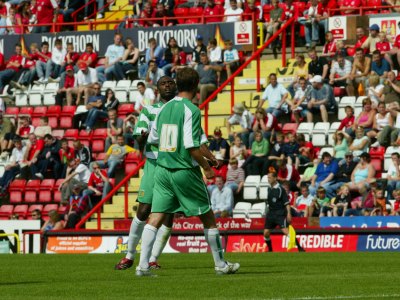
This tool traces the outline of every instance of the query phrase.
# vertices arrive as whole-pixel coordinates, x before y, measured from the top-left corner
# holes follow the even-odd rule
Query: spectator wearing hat
[[[88,66],[85,62],[79,63],[79,70],[77,74],[76,73],[76,78],[75,83],[73,88],[68,88],[66,92],[67,105],[79,105],[83,96],[84,96],[85,100],[85,105],[90,95],[94,94],[94,84],[98,82],[98,79],[96,69],[88,67]],[[75,102],[73,100],[73,96],[77,96]]]
[[[211,64],[207,55],[207,51],[200,53],[200,63],[197,64],[196,69],[199,75],[200,80],[198,87],[200,93],[200,97],[197,104],[201,104],[207,99],[208,95],[217,89],[218,82],[217,78],[218,78],[217,72],[222,71],[223,67],[219,65],[215,64]]]
[[[24,158],[26,150],[26,146],[23,146],[21,138],[19,136],[15,136],[13,142],[15,146],[12,151],[8,164],[5,167],[5,171],[3,175],[0,179],[0,193],[6,192],[7,188],[12,180],[20,173],[22,168],[26,165],[22,162],[24,162]]]
[[[203,15],[206,23],[221,22],[222,22],[224,15],[224,9],[222,5],[220,4],[216,4],[214,0],[208,0],[206,1],[207,5],[203,11]]]
[[[192,60],[191,65],[193,66],[199,63],[200,63],[200,54],[203,53],[207,53],[207,48],[205,44],[203,42],[203,36],[199,34],[199,35],[196,36],[196,45],[193,50],[192,56]]]
[[[122,60],[125,50],[124,46],[122,44],[122,36],[119,32],[114,35],[114,43],[108,46],[105,55],[105,62],[104,66],[100,66],[96,68],[97,73],[99,82],[103,83],[104,81],[113,79],[113,75],[116,71],[115,70],[115,65]]]
[[[243,188],[245,179],[245,175],[244,170],[240,167],[238,165],[238,160],[235,158],[231,158],[229,162],[229,167],[227,173],[225,186],[229,187],[232,190],[233,194],[240,194]]]
[[[71,195],[74,188],[79,185],[82,190],[87,189],[88,182],[90,177],[91,173],[88,167],[82,163],[81,163],[79,159],[74,159],[69,162],[69,167],[68,167],[64,181],[60,184],[59,189],[61,192],[61,200],[63,204],[67,203]]]
[[[60,88],[57,91],[56,98],[55,96],[56,104],[62,107],[63,103],[63,102],[66,98],[66,93],[68,89],[71,89],[75,87],[75,82],[74,67],[71,65],[67,65],[65,69],[66,74],[64,80],[62,81],[63,85],[60,84]]]
[[[253,117],[251,113],[246,109],[242,103],[238,103],[234,105],[233,110],[234,114],[228,119],[226,124],[227,128],[228,135],[231,142],[238,136],[242,139],[244,145],[249,149],[249,137],[251,130],[251,125],[253,121]],[[233,131],[232,125],[240,125],[240,128]]]
[[[82,216],[86,213],[89,203],[88,196],[83,193],[83,186],[78,183],[74,183],[71,187],[71,193],[66,202],[67,204],[66,209],[66,213],[64,217],[66,224],[65,229],[74,229],[77,223],[81,220]]]
[[[224,163],[224,159],[222,155],[220,153],[216,153],[215,158],[217,160],[218,164],[217,166],[212,166],[212,170],[214,171],[215,175],[215,176],[219,176],[222,177],[222,178],[225,183],[228,170],[228,166]],[[216,186],[215,181],[216,177],[215,177],[211,179],[206,179],[208,192],[211,195]]]
[[[327,151],[322,154],[322,161],[318,165],[316,171],[311,180],[311,184],[309,187],[311,196],[315,196],[318,188],[321,187],[328,191],[330,186],[333,182],[335,174],[338,172],[338,164]],[[331,195],[328,194],[328,197],[332,198],[335,194]]]
[[[316,74],[310,81],[313,86],[311,93],[311,99],[307,105],[308,110],[307,115],[307,122],[313,122],[313,113],[320,111],[322,120],[324,122],[328,122],[328,113],[327,111],[335,107],[336,102],[334,96],[332,87],[328,84],[324,84],[322,76]]]
[[[330,73],[329,80],[329,84],[334,87],[338,87],[343,88],[346,90],[348,96],[354,96],[355,94],[354,87],[350,79],[350,75],[352,70],[352,63],[344,57],[347,57],[339,53],[336,58],[336,60],[332,62],[332,67]]]
[[[288,111],[287,105],[286,101],[288,96],[288,92],[284,86],[277,81],[277,77],[275,73],[271,73],[269,76],[269,84],[263,93],[262,98],[258,105],[259,108],[261,108],[266,100],[268,100],[269,106],[267,110],[266,109],[267,113],[271,113],[273,116],[278,117],[283,113],[287,113]]]
[[[220,153],[224,159],[225,160],[227,161],[229,159],[230,147],[227,141],[222,137],[222,133],[220,129],[216,128],[214,131],[214,137],[210,142],[209,146],[209,150],[215,155],[216,153]]]
[[[214,188],[211,194],[211,198],[210,200],[212,209],[216,218],[224,217],[228,217],[232,215],[233,204],[234,202],[233,194],[232,190],[228,187],[224,185],[224,179],[220,176],[216,176],[215,182],[216,188]]]
[[[372,53],[376,50],[376,43],[380,42],[379,41],[379,35],[380,29],[378,25],[376,24],[374,24],[369,27],[369,32],[370,32],[369,36],[364,42],[361,46],[361,48],[365,49],[369,49],[369,52]]]
[[[347,151],[349,152],[346,152],[344,158],[344,162],[340,161],[338,171],[335,175],[331,185],[328,186],[327,190],[327,194],[331,196],[332,195],[334,195],[339,187],[346,183],[349,183],[351,180],[351,176],[357,164],[358,163],[353,160],[353,155],[351,151]]]

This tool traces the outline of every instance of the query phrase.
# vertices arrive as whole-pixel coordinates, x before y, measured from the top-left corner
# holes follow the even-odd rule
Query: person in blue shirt
[[[388,73],[391,69],[389,64],[382,56],[379,50],[375,50],[372,54],[371,73],[375,73],[376,74],[381,78],[381,82],[386,78]]]
[[[333,181],[335,175],[338,171],[338,164],[327,151],[322,154],[322,161],[318,165],[315,173],[311,179],[311,185],[309,186],[310,194],[314,196],[316,195],[316,192],[319,187],[322,187],[328,190]]]

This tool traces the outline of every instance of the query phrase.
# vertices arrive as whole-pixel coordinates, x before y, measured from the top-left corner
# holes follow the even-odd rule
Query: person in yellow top
[[[115,176],[114,172],[117,166],[119,166],[124,160],[126,154],[137,151],[137,150],[125,144],[123,135],[117,135],[117,143],[111,145],[108,149],[106,153],[106,157],[102,160],[96,161],[100,168],[104,169],[105,168],[109,168],[107,173],[108,177],[112,178]],[[91,167],[92,170],[92,164]]]

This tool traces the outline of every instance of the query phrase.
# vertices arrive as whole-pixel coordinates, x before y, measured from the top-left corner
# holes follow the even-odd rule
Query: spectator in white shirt
[[[351,73],[352,68],[352,64],[349,60],[345,59],[345,55],[339,54],[336,59],[332,64],[329,81],[330,85],[334,87],[339,87],[346,88],[347,95],[350,96],[354,96],[354,89],[351,85],[350,75]]]
[[[223,217],[227,217],[232,215],[233,201],[233,195],[232,190],[228,187],[224,185],[224,181],[221,176],[217,176],[215,180],[217,188],[214,189],[211,195],[211,203],[212,209],[216,218]]]
[[[86,63],[82,62],[79,65],[79,69],[80,69],[75,77],[75,83],[73,88],[68,88],[66,92],[67,98],[67,105],[78,105],[81,101],[83,94],[85,98],[85,106],[89,96],[94,95],[94,85],[98,82],[97,73],[94,68],[89,68]],[[76,95],[76,100],[73,104],[73,96]]]
[[[132,101],[130,102],[135,102],[135,111],[140,111],[144,106],[153,105],[155,101],[156,98],[154,92],[151,88],[146,88],[145,84],[142,82],[138,82],[137,87],[138,91],[134,94],[133,95],[133,99],[129,99]]]
[[[252,126],[253,118],[252,114],[246,109],[242,103],[238,103],[234,105],[233,110],[234,114],[228,119],[226,124],[229,137],[229,140],[232,142],[238,136],[240,137],[246,147],[249,148],[249,137],[250,131]],[[239,131],[237,128],[234,132],[232,126],[235,125],[240,125]]]
[[[122,35],[118,33],[114,35],[114,44],[108,46],[105,55],[105,66],[100,66],[96,68],[98,75],[99,81],[102,83],[107,80],[112,80],[112,77],[115,72],[115,64],[121,61],[125,51],[124,45],[123,47],[122,42]]]
[[[242,20],[242,16],[240,15],[244,12],[243,11],[242,9],[238,7],[238,4],[236,0],[230,0],[230,7],[226,9],[225,10],[223,22],[237,22]]]
[[[52,51],[51,59],[48,60],[46,64],[46,69],[45,82],[50,81],[59,81],[59,77],[61,73],[62,68],[65,64],[65,57],[67,53],[65,48],[63,48],[62,41],[61,39],[57,39],[56,38],[54,47]],[[56,80],[52,79],[54,78],[58,79]]]
[[[84,189],[88,189],[88,183],[91,173],[89,169],[85,164],[81,163],[79,159],[74,159],[70,161],[69,166],[66,172],[67,176],[59,187],[62,195],[61,197],[62,203],[67,203],[72,191],[73,186],[76,184],[80,184]]]
[[[269,84],[265,90],[259,103],[258,107],[262,107],[265,101],[268,100],[269,106],[266,111],[272,114],[278,118],[283,112],[287,113],[288,111],[287,105],[286,101],[288,97],[288,92],[284,86],[277,81],[277,76],[274,72],[269,75]]]
[[[217,41],[215,38],[211,38],[213,39],[210,39],[207,47],[207,51],[210,63],[221,63],[222,61],[222,52],[221,48],[217,45]]]

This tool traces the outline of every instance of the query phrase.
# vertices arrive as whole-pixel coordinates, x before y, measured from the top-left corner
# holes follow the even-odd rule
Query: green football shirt
[[[146,133],[150,131],[155,120],[163,104],[164,103],[160,102],[150,106],[145,106],[142,110],[138,118],[138,121],[135,127],[133,134],[134,136],[138,136],[142,135],[142,132]],[[157,159],[158,153],[158,146],[154,145],[147,142],[145,146],[145,157],[152,159]]]
[[[162,107],[151,130],[148,140],[149,143],[159,145],[159,150],[157,164],[169,169],[186,169],[198,166],[197,162],[192,158],[188,149],[200,147],[204,141],[203,137],[204,135],[201,126],[201,115],[200,110],[187,99],[179,97],[175,97]]]

